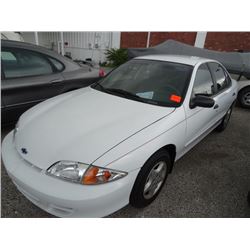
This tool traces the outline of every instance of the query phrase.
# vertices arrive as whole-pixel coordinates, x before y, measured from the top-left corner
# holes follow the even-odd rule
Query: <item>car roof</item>
[[[41,52],[46,52],[47,55],[48,51],[50,54],[50,52],[55,53],[54,51],[51,51],[44,47],[37,45],[25,42],[20,41],[10,40],[1,39],[1,46],[14,47],[20,48],[24,48],[36,50],[41,50]]]
[[[206,58],[198,57],[194,56],[178,55],[168,55],[160,54],[156,54],[154,55],[150,55],[142,56],[134,58],[135,59],[139,59],[154,60],[165,61],[178,63],[195,66],[198,63],[213,62],[217,62],[217,61]]]
[[[77,64],[71,60],[61,55],[54,51],[41,46],[29,43],[18,41],[1,39],[1,49],[6,48],[12,48],[27,49],[32,50],[37,52],[42,53],[58,60],[64,64],[66,68],[65,71],[70,71],[80,69],[82,68]]]

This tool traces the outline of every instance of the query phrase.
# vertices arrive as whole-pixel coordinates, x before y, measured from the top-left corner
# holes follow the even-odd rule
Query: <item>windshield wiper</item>
[[[106,87],[105,89],[99,82],[97,82],[93,84],[95,86],[93,87],[99,86],[100,87],[102,91],[106,91]]]
[[[141,99],[141,97],[137,96],[137,95],[122,89],[110,88],[109,88],[104,89],[109,92],[114,93],[120,94],[126,97],[130,97],[138,99]]]
[[[108,93],[116,93],[121,95],[127,98],[139,101],[144,103],[155,104],[153,105],[158,105],[158,102],[156,101],[151,100],[143,98],[137,95],[122,89],[110,88],[105,88],[105,91]]]

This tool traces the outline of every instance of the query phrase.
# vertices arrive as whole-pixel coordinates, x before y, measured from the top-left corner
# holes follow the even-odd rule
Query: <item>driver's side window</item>
[[[214,86],[210,71],[209,70],[207,64],[204,64],[200,65],[196,73],[196,76],[194,82],[192,94],[192,97],[194,97],[198,95],[212,96],[215,92],[214,91]]]

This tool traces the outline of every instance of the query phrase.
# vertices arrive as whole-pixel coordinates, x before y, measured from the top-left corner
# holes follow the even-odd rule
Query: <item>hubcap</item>
[[[244,104],[250,106],[250,92],[247,93],[243,96],[242,100]]]
[[[143,194],[145,199],[149,199],[153,197],[161,187],[162,186],[167,173],[167,166],[166,162],[162,161],[156,163],[149,173],[147,180],[144,187],[144,192]]]

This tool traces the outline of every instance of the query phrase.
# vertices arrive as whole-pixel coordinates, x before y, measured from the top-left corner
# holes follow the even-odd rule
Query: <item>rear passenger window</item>
[[[43,56],[38,53],[29,50],[17,49],[4,49],[1,54],[1,59],[5,78],[16,78],[21,77],[36,76],[49,74],[53,73],[53,71],[52,67],[49,62]]]
[[[231,83],[230,77],[228,75],[221,65],[220,65],[217,63],[209,63],[209,66],[214,76],[217,87],[217,92],[219,92],[228,87]]]
[[[192,95],[194,97],[198,95],[212,96],[215,92],[214,91],[214,86],[212,78],[209,70],[206,64],[202,64],[198,69],[196,73],[196,77],[195,77]]]

